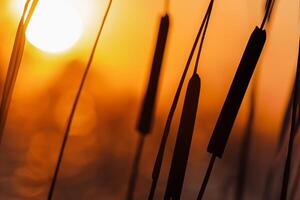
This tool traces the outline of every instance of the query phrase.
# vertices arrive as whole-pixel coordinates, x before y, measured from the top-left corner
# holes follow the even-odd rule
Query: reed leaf
[[[87,78],[88,73],[91,67],[91,66],[96,50],[100,37],[110,10],[112,2],[112,0],[109,0],[108,6],[104,15],[104,17],[100,24],[100,27],[90,55],[88,62],[81,80],[80,85],[75,98],[69,117],[67,123],[62,143],[58,157],[57,164],[56,163],[54,174],[51,181],[50,188],[49,190],[47,199],[50,200],[52,199],[57,180],[62,161],[63,159],[64,153],[69,136],[73,120],[82,91]]]
[[[24,51],[25,45],[25,33],[28,25],[38,2],[38,0],[34,0],[29,9],[29,3],[32,1],[28,0],[25,5],[23,13],[20,21],[18,27],[15,39],[13,48],[10,59],[6,77],[5,79],[0,108],[0,144],[1,144],[3,137],[4,130],[8,114],[10,104],[19,70],[21,63]],[[26,13],[28,13],[27,15],[26,17]]]

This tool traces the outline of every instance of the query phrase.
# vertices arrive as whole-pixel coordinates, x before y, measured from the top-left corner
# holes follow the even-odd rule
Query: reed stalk
[[[87,78],[88,73],[91,67],[92,62],[95,54],[98,43],[108,15],[110,8],[111,8],[112,0],[110,0],[103,19],[100,24],[100,28],[96,37],[88,62],[86,67],[78,90],[75,99],[68,119],[66,128],[63,139],[62,145],[59,154],[53,177],[51,183],[47,199],[50,200],[52,199],[59,172],[63,158],[67,142],[69,137],[70,131],[77,106],[85,83]]]
[[[38,0],[27,0],[18,27],[15,39],[13,48],[10,59],[6,77],[5,79],[0,108],[0,145],[2,142],[3,136],[6,122],[11,101],[16,81],[21,63],[25,47],[26,40],[25,33],[31,18],[36,7],[38,3]],[[28,5],[32,2],[30,6]]]

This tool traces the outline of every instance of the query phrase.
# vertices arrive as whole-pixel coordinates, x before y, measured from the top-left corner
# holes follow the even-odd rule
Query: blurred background
[[[55,193],[55,199],[123,199],[125,195],[133,159],[138,139],[138,133],[135,129],[136,123],[149,75],[160,17],[164,14],[164,2],[159,0],[146,1],[136,0],[114,0],[84,89],[72,128]],[[44,199],[48,191],[51,178],[53,174],[67,119],[87,61],[108,1],[100,0],[67,0],[79,14],[82,28],[80,36],[72,46],[63,51],[51,53],[36,47],[33,43],[27,42],[25,51],[10,109],[3,142],[0,148],[0,198],[12,200],[23,199]],[[196,199],[210,155],[205,150],[237,67],[250,35],[256,25],[260,25],[264,12],[264,0],[255,1],[245,0],[241,1],[227,0],[215,2],[203,49],[199,70],[202,80],[201,96],[193,141],[182,195],[182,199]],[[247,173],[246,199],[262,199],[266,176],[272,162],[283,118],[294,79],[298,53],[299,25],[299,0],[282,1],[276,0],[271,22],[267,26],[267,42],[255,74],[258,79],[256,116]],[[135,199],[146,199],[150,188],[152,167],[156,156],[167,115],[188,56],[209,1],[186,0],[184,1],[170,1],[170,10],[171,28],[163,68],[163,74],[160,84],[158,101],[152,134],[147,137],[143,154]],[[206,195],[206,199],[232,199],[234,193],[241,139],[247,123],[249,97],[247,93],[237,119],[223,159],[217,161]],[[15,35],[22,10],[22,0],[1,0],[0,5],[0,85],[2,89]],[[182,106],[183,94],[173,124],[157,192],[157,199],[163,198]],[[274,187],[270,185],[270,189],[275,196],[279,191],[275,185],[280,183],[283,168],[279,164]],[[297,152],[293,164],[298,166]],[[284,154],[279,159],[282,165],[284,158]]]

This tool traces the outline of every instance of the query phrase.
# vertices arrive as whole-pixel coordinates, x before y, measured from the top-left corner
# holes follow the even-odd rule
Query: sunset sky
[[[56,193],[58,199],[100,199],[120,199],[124,197],[138,134],[135,126],[150,70],[160,17],[165,14],[163,1],[155,0],[114,0],[106,22],[79,106],[72,129]],[[42,51],[29,42],[27,42],[8,118],[3,144],[0,149],[0,199],[42,199],[47,192],[68,114],[94,41],[108,1],[100,0],[65,0],[76,11],[82,22],[82,30],[77,42],[65,51],[53,53]],[[195,131],[182,199],[193,199],[198,192],[208,157],[206,147],[237,67],[250,35],[256,25],[260,25],[264,14],[264,1],[242,0],[215,1],[200,62],[199,73],[202,79],[202,85]],[[297,60],[300,22],[299,0],[277,0],[274,9],[271,20],[267,27],[267,42],[255,73],[258,81],[257,101],[253,152],[260,152],[249,173],[254,174],[249,181],[248,200],[261,195],[265,177],[261,177],[268,169],[294,79]],[[198,0],[171,1],[169,12],[171,23],[170,35],[167,46],[153,132],[147,139],[137,193],[137,199],[143,199],[147,196],[151,178],[151,172],[165,121],[181,75],[209,1]],[[24,0],[1,0],[0,5],[0,78],[2,88]],[[208,191],[209,199],[220,199],[213,191],[222,189],[227,178],[236,175],[229,172],[236,162],[238,147],[230,145],[235,142],[239,143],[247,119],[249,99],[246,95],[233,131],[224,160],[219,162]],[[179,105],[171,132],[172,138],[168,145],[168,152],[158,192],[159,198],[163,195],[182,106]],[[255,189],[256,184],[262,187]]]

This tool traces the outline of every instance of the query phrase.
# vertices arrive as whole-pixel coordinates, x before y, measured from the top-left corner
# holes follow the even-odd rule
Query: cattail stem
[[[185,67],[178,86],[175,96],[172,103],[170,111],[168,115],[166,124],[164,130],[159,149],[154,166],[152,174],[152,183],[150,191],[148,198],[149,200],[153,200],[155,192],[161,169],[165,149],[170,130],[170,128],[173,118],[179,99],[184,82],[194,54],[196,48],[202,32],[205,24],[205,21],[206,20],[203,20],[195,40],[190,54]],[[206,12],[205,17],[205,19],[207,18],[208,14],[208,12]]]
[[[65,149],[69,135],[74,116],[82,91],[84,85],[86,81],[88,73],[90,69],[97,46],[99,40],[105,23],[112,3],[112,0],[110,0],[103,19],[100,25],[100,28],[98,33],[90,56],[85,70],[78,90],[73,104],[71,112],[69,116],[62,144],[55,169],[53,178],[52,179],[48,195],[48,200],[52,200],[53,194],[58,176]]]
[[[295,93],[293,102],[292,113],[291,125],[290,132],[290,136],[288,146],[288,151],[284,169],[281,192],[280,199],[283,200],[287,200],[289,182],[290,176],[291,165],[293,152],[294,141],[296,134],[297,125],[297,121],[298,103],[298,97],[300,78],[300,40],[299,43],[298,62],[296,74],[295,89]]]
[[[134,197],[134,193],[136,186],[136,184],[138,176],[139,170],[139,166],[143,149],[144,145],[145,135],[141,135],[137,146],[136,153],[134,160],[132,169],[129,181],[127,193],[126,198],[126,200],[132,200]]]
[[[212,10],[213,6],[213,4],[214,0],[212,0],[211,3],[208,8],[208,14],[206,18],[203,20],[205,20],[205,24],[202,36],[200,43],[200,44],[196,60],[194,70],[194,74],[196,74],[197,73],[200,59],[200,54],[201,56],[202,49],[204,42],[206,34],[207,28],[209,23]]]
[[[267,21],[270,16],[271,11],[273,7],[273,1],[275,0],[267,0],[266,7],[266,9],[264,17],[261,25],[260,28],[263,29]]]
[[[216,158],[216,156],[212,155],[214,156],[212,156],[207,169],[206,173],[201,186],[200,191],[198,195],[197,200],[202,200],[203,197],[206,190],[207,185],[212,171],[213,169]]]

